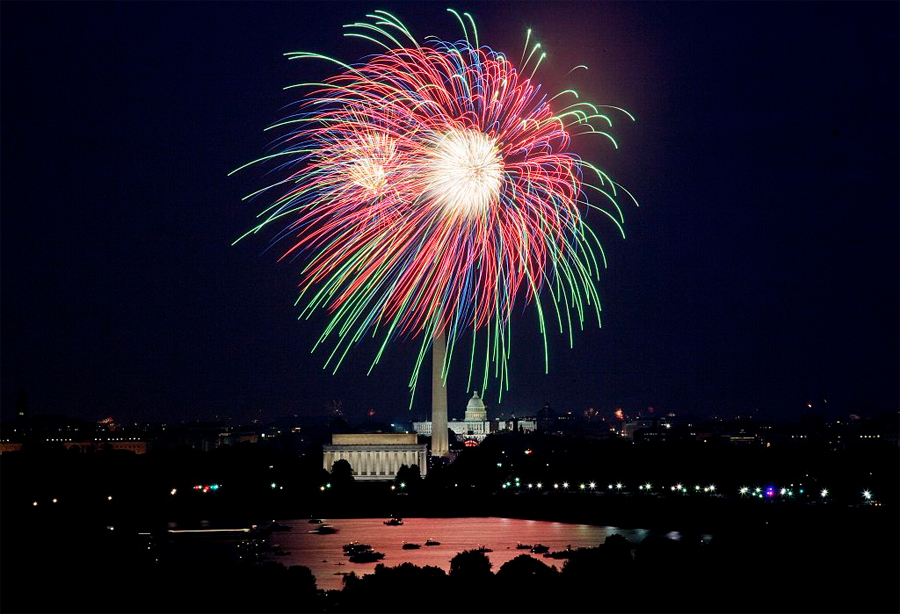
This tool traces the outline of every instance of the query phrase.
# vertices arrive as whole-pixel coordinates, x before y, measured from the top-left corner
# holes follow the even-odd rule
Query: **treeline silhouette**
[[[888,544],[873,548],[863,526],[844,534],[838,532],[816,541],[776,532],[738,532],[703,543],[698,537],[684,536],[679,541],[652,535],[633,545],[620,535],[610,535],[602,545],[565,552],[565,559],[543,559],[525,553],[494,569],[489,555],[475,549],[456,554],[450,561],[450,570],[407,563],[394,566],[379,564],[370,575],[346,575],[342,591],[320,591],[309,568],[276,563],[236,563],[217,547],[186,549],[162,566],[136,552],[128,539],[115,538],[112,532],[78,535],[62,542],[43,543],[48,549],[14,560],[4,557],[2,612],[211,612],[418,612],[836,612],[898,612],[896,564],[886,559],[896,554]]]

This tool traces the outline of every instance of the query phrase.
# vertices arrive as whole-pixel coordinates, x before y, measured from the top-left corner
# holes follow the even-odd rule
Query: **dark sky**
[[[316,51],[353,62],[376,47],[342,37],[342,26],[382,7],[399,16],[417,37],[461,38],[459,26],[446,7],[473,13],[482,43],[516,57],[530,26],[549,54],[537,75],[553,91],[574,85],[586,100],[625,107],[638,119],[614,124],[619,151],[590,140],[573,146],[636,195],[641,207],[627,206],[624,241],[610,224],[595,223],[610,263],[600,282],[604,326],[585,329],[570,351],[562,337],[551,337],[550,375],[543,375],[541,343],[530,311],[517,322],[510,390],[499,405],[489,389],[491,411],[531,414],[547,401],[557,410],[625,410],[794,418],[805,412],[874,414],[898,409],[898,289],[900,52],[897,2],[724,2],[318,3],[2,2],[2,60],[2,244],[2,346],[0,402],[4,418],[13,415],[17,390],[26,390],[31,412],[163,421],[323,413],[326,403],[339,400],[352,419],[373,408],[382,418],[422,418],[431,399],[424,382],[409,414],[407,383],[417,345],[398,343],[368,378],[369,350],[352,355],[335,377],[322,370],[324,353],[309,354],[323,320],[298,322],[294,299],[299,267],[277,262],[264,237],[230,246],[252,224],[259,207],[240,198],[266,184],[260,168],[227,177],[228,172],[263,153],[270,137],[263,132],[298,95],[282,87],[326,75],[325,64],[287,61],[285,51]],[[450,379],[450,417],[461,417],[468,397],[463,367]],[[588,73],[564,79],[571,66],[588,64]]]

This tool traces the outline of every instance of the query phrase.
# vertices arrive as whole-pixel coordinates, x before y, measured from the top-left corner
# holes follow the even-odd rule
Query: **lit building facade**
[[[487,412],[484,404],[477,391],[468,402],[464,420],[449,420],[447,426],[460,440],[480,442],[497,428],[487,419]],[[423,421],[421,422],[413,422],[413,429],[417,434],[430,437],[432,433],[432,421]]]
[[[346,460],[350,464],[354,478],[363,481],[391,481],[395,479],[398,471],[402,465],[419,467],[420,475],[424,477],[427,473],[427,445],[418,443],[416,433],[373,433],[371,434],[332,434],[332,444],[323,446],[323,468],[330,472],[334,463],[339,460]]]
[[[146,441],[135,438],[121,437],[123,438],[84,440],[75,440],[64,438],[47,438],[43,441],[50,443],[58,443],[68,450],[73,449],[83,452],[95,452],[105,449],[130,451],[136,454],[143,454],[147,452],[148,445]],[[0,453],[18,451],[22,449],[24,444],[20,442],[11,442],[5,441],[0,443]]]

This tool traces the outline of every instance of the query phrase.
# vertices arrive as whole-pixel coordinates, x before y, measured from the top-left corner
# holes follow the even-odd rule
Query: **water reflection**
[[[602,545],[608,535],[619,534],[635,545],[653,533],[644,529],[624,529],[616,527],[490,517],[468,517],[464,518],[404,518],[402,526],[386,526],[381,518],[353,519],[320,519],[337,530],[332,534],[315,534],[310,532],[314,527],[305,520],[283,521],[293,530],[275,533],[269,538],[275,550],[282,555],[269,557],[287,566],[300,565],[308,567],[316,577],[318,589],[337,590],[342,588],[343,576],[353,570],[357,575],[372,573],[377,563],[392,567],[407,562],[420,566],[440,567],[449,573],[451,560],[457,553],[482,547],[492,552],[486,553],[492,564],[492,571],[496,573],[503,564],[519,555],[528,554],[560,570],[565,560],[541,557],[527,549],[517,548],[517,544],[545,545],[550,552]],[[371,545],[372,549],[385,555],[382,560],[364,563],[352,563],[344,553],[343,545],[358,542]],[[658,534],[679,541],[681,534],[674,530]],[[420,548],[403,548],[404,544],[420,544]],[[440,543],[432,546],[423,545],[429,540]],[[707,542],[711,536],[702,536]]]

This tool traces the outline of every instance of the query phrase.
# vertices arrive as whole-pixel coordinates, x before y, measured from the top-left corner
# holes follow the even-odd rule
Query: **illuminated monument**
[[[338,460],[345,460],[350,463],[354,479],[364,481],[390,481],[395,479],[400,467],[418,465],[421,476],[427,475],[427,460],[426,445],[417,443],[416,433],[380,433],[358,434],[336,434],[332,434],[332,444],[323,445],[323,468],[327,471],[331,471],[334,463]]]
[[[457,437],[462,439],[467,445],[472,445],[468,442],[479,443],[491,432],[508,428],[507,424],[498,422],[494,425],[488,420],[486,407],[476,390],[472,397],[467,403],[464,420],[449,420],[442,432],[452,431]],[[434,442],[434,423],[430,420],[420,422],[413,422],[413,428],[417,434],[424,436],[431,436]],[[444,389],[444,399],[446,399],[446,389]]]
[[[432,359],[432,405],[431,456],[446,458],[449,454],[448,419],[447,406],[447,393],[442,376],[442,368],[446,352],[446,342],[443,334],[438,334],[433,338]]]

